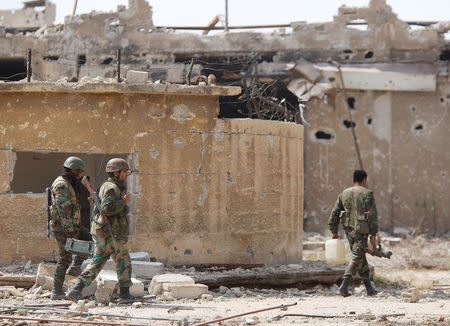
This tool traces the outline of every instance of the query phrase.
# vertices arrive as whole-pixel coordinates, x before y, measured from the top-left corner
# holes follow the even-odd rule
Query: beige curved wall
[[[178,264],[223,263],[291,263],[301,260],[303,192],[303,131],[300,125],[280,122],[249,120],[217,120],[219,110],[218,95],[226,90],[194,90],[188,95],[175,92],[154,94],[123,90],[119,93],[98,89],[94,92],[60,90],[57,85],[51,92],[41,92],[38,87],[29,92],[9,90],[0,93],[0,208],[0,247],[2,251],[0,263],[19,261],[50,259],[56,247],[54,241],[45,237],[44,197],[42,193],[15,193],[11,190],[21,152],[38,153],[41,160],[52,153],[74,153],[87,158],[94,154],[128,154],[133,170],[128,186],[134,200],[131,219],[135,221],[134,235],[130,242],[131,250],[148,252],[159,261]],[[85,174],[93,176],[96,172],[89,165]],[[37,173],[52,180],[51,171]],[[55,178],[60,169],[54,169]]]

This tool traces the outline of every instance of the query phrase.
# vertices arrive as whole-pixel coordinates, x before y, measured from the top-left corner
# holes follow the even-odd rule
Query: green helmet
[[[111,172],[120,171],[123,169],[129,170],[129,166],[126,160],[125,160],[121,158],[113,158],[108,161],[106,167],[106,172]]]
[[[63,165],[65,167],[69,169],[77,170],[81,170],[84,171],[84,163],[79,157],[71,156],[66,159]]]

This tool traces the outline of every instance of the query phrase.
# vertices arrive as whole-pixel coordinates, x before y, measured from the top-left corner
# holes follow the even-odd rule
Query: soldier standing
[[[109,176],[108,180],[103,183],[99,191],[99,195],[101,202],[100,210],[96,212],[92,222],[91,231],[93,235],[95,244],[94,256],[92,261],[78,278],[76,284],[72,287],[66,297],[75,302],[82,298],[81,293],[84,287],[88,286],[96,277],[103,267],[111,255],[116,265],[116,270],[120,288],[119,302],[123,302],[132,301],[134,298],[129,291],[131,284],[131,264],[127,246],[129,231],[129,221],[127,216],[130,199],[130,195],[127,191],[126,186],[126,180],[130,173],[128,163],[124,160],[120,158],[113,158],[106,164],[106,171]],[[112,234],[108,231],[108,223],[110,223]]]
[[[71,156],[66,159],[63,165],[64,171],[56,178],[51,187],[52,206],[50,208],[50,212],[51,220],[50,225],[51,231],[57,241],[59,256],[57,266],[55,271],[51,299],[56,300],[65,298],[65,294],[62,289],[66,272],[67,274],[76,276],[81,273],[81,265],[84,258],[76,255],[72,262],[72,254],[64,249],[67,238],[73,238],[81,240],[92,240],[90,233],[86,228],[81,227],[79,196],[80,192],[80,180],[83,175],[84,167],[83,161],[79,157]]]
[[[346,297],[351,295],[348,288],[354,274],[358,272],[366,288],[367,295],[372,296],[378,293],[371,285],[369,274],[369,266],[365,256],[368,249],[368,239],[369,235],[372,246],[375,247],[376,239],[376,235],[378,231],[377,212],[374,199],[373,192],[366,188],[367,184],[367,173],[363,170],[355,170],[353,176],[354,186],[346,189],[340,194],[332,211],[329,221],[329,227],[332,233],[332,238],[337,240],[339,222],[341,222],[345,231],[346,236],[349,242],[352,254],[350,263],[346,268],[342,284],[339,289],[342,296]]]

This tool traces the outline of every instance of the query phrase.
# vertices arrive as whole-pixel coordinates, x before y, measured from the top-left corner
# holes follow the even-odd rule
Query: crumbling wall
[[[56,8],[55,4],[47,0],[41,1],[32,1],[36,4],[25,2],[24,8],[17,10],[0,10],[0,26],[9,28],[10,29],[16,28],[23,29],[32,28],[36,28],[40,27],[44,25],[50,26],[54,22],[56,15]],[[46,7],[41,10],[36,10],[35,7]]]
[[[247,120],[218,120],[218,95],[236,92],[216,87],[171,87],[180,91],[167,92],[168,86],[160,85],[159,91],[136,92],[139,87],[133,86],[93,84],[86,86],[67,87],[27,83],[14,85],[4,83],[0,95],[0,165],[4,167],[0,199],[3,209],[0,218],[0,247],[4,248],[0,263],[31,259],[35,261],[51,257],[51,249],[55,249],[54,241],[45,238],[44,194],[40,193],[12,194],[8,180],[12,179],[15,161],[15,151],[46,153],[102,154],[129,153],[132,171],[129,186],[136,212],[135,232],[130,244],[131,250],[145,250],[158,259],[171,263],[288,263],[301,261],[303,167],[302,126],[291,123]],[[88,165],[86,175],[93,174]],[[187,88],[191,95],[182,94]]]
[[[368,173],[368,187],[374,190],[381,228],[391,230],[398,227],[428,231],[437,235],[448,233],[449,205],[447,194],[450,190],[447,180],[450,157],[445,144],[450,134],[450,129],[446,126],[449,121],[450,96],[448,83],[442,83],[437,92],[390,92],[368,91],[347,91],[348,98],[352,98],[352,114],[364,168]],[[313,126],[305,130],[305,189],[309,189],[305,194],[305,228],[314,231],[324,231],[327,227],[327,220],[338,195],[344,189],[352,185],[352,171],[359,167],[348,119],[348,105],[341,91],[336,97],[334,107],[317,100],[312,101],[305,118]]]

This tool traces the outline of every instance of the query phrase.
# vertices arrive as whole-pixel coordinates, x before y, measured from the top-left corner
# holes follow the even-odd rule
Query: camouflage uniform
[[[343,226],[352,251],[351,260],[345,271],[344,277],[350,277],[358,271],[362,280],[368,282],[369,280],[369,267],[365,256],[367,249],[367,241],[369,235],[374,235],[378,232],[377,211],[372,190],[356,185],[346,189],[340,194],[332,211],[329,221],[329,228],[333,234],[337,234],[339,222],[341,222]]]
[[[52,204],[50,208],[50,214],[51,218],[50,225],[51,231],[57,241],[59,257],[56,269],[54,273],[54,282],[63,284],[66,272],[72,261],[72,254],[64,249],[67,238],[73,238],[83,240],[92,240],[91,236],[88,230],[80,226],[80,208],[74,188],[67,179],[62,176],[58,176],[52,184],[51,189]],[[74,264],[81,265],[84,258],[76,256]]]
[[[109,233],[107,225],[103,220],[99,211],[95,216],[91,228],[95,243],[95,248],[93,260],[79,277],[83,282],[85,286],[89,285],[96,277],[103,267],[105,263],[111,255],[116,264],[116,270],[120,287],[131,287],[131,264],[127,244],[129,232],[128,207],[122,198],[126,191],[126,186],[124,182],[120,180],[109,178],[101,187],[99,191],[99,195],[101,202],[101,212],[108,218],[112,230],[113,236]]]

